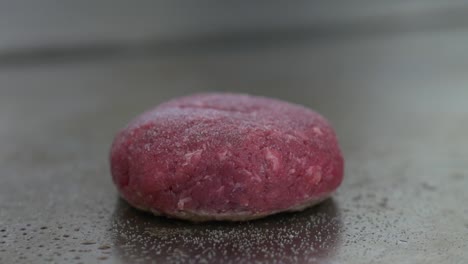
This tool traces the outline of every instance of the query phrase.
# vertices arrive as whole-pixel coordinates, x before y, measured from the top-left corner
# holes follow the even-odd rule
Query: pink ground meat
[[[116,136],[111,149],[111,170],[114,182],[123,198],[137,208],[172,217],[196,220],[246,220],[284,211],[300,209],[327,198],[342,182],[344,163],[335,133],[327,121],[316,112],[301,106],[267,98],[233,94],[201,94],[177,99],[162,104],[136,118]]]

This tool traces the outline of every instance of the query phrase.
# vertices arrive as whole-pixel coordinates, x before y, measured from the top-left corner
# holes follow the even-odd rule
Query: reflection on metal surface
[[[340,240],[342,223],[336,202],[330,199],[317,206],[311,208],[302,212],[279,214],[255,221],[234,223],[224,222],[194,223],[158,217],[133,209],[123,201],[119,199],[112,218],[112,236],[114,240],[114,256],[129,262],[136,260],[147,261],[166,261],[170,262],[185,261],[227,263],[236,263],[274,261],[285,263],[299,263],[323,260],[332,255]]]

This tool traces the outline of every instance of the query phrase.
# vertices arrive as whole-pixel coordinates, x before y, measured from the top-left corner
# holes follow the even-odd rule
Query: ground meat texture
[[[273,99],[246,95],[214,93],[178,98],[162,104],[137,117],[115,137],[111,150],[111,169],[113,180],[123,198],[136,208],[167,216],[195,221],[218,220],[248,220],[280,212],[300,210],[324,200],[339,186],[342,180],[344,163],[335,133],[329,123],[316,112],[301,106]]]

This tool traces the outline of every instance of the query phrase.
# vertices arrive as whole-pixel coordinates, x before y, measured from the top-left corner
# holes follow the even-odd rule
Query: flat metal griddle
[[[300,263],[466,263],[468,258],[468,74],[467,31],[384,35],[283,45],[266,49],[258,47],[234,51],[229,50],[148,58],[116,58],[103,61],[57,62],[51,64],[0,68],[0,263],[250,263],[257,262]],[[275,97],[312,107],[330,119],[337,131],[346,159],[346,179],[336,195],[320,205],[300,213],[281,214],[252,222],[195,224],[153,216],[133,209],[119,199],[110,179],[107,156],[113,134],[132,117],[150,107],[172,97],[208,90],[245,92]]]

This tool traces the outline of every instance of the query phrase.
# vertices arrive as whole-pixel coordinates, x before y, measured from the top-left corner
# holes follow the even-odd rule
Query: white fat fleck
[[[230,152],[226,150],[218,153],[218,157],[220,161],[224,161],[230,153]]]
[[[242,172],[251,177],[252,180],[254,180],[258,182],[262,182],[262,178],[258,175],[259,174],[253,173],[245,169],[243,169]]]
[[[148,143],[144,145],[144,148],[146,151],[150,151],[151,147],[151,144]]]
[[[251,175],[253,174],[249,171],[245,169],[243,169],[242,172],[250,176]]]
[[[223,186],[222,186],[219,188],[214,192],[219,193],[223,192],[225,187]]]
[[[190,164],[190,163],[199,161],[200,158],[203,151],[203,149],[200,149],[193,152],[186,153],[184,156],[185,156],[186,162],[183,164],[184,166]]]
[[[254,173],[252,177],[252,179],[258,182],[262,182],[262,181],[261,177],[257,174]]]
[[[298,140],[297,139],[295,136],[288,134],[287,133],[286,138],[287,142],[294,140]]]
[[[305,140],[309,139],[305,133],[299,131],[295,131],[295,134],[302,139]]]
[[[185,197],[185,198],[180,199],[177,204],[177,208],[180,210],[183,210],[184,208],[185,203],[186,203],[192,200],[193,199],[189,197]]]
[[[303,157],[305,158],[297,158],[296,160],[300,165],[304,166],[307,162],[307,158]]]
[[[150,130],[147,132],[149,136],[154,137],[155,137],[159,134],[157,132],[153,130]]]
[[[267,160],[271,162],[272,164],[273,171],[277,171],[279,168],[279,161],[278,157],[271,149],[267,148],[266,151],[266,156],[265,156]]]
[[[314,127],[313,130],[317,135],[323,135],[323,134],[322,130],[318,127]]]
[[[322,173],[319,167],[315,166],[310,166],[306,171],[306,176],[307,176],[311,177],[311,183],[313,184],[317,184],[321,181],[322,177]]]
[[[239,183],[235,183],[234,188],[232,189],[236,190],[242,188],[242,185]]]

